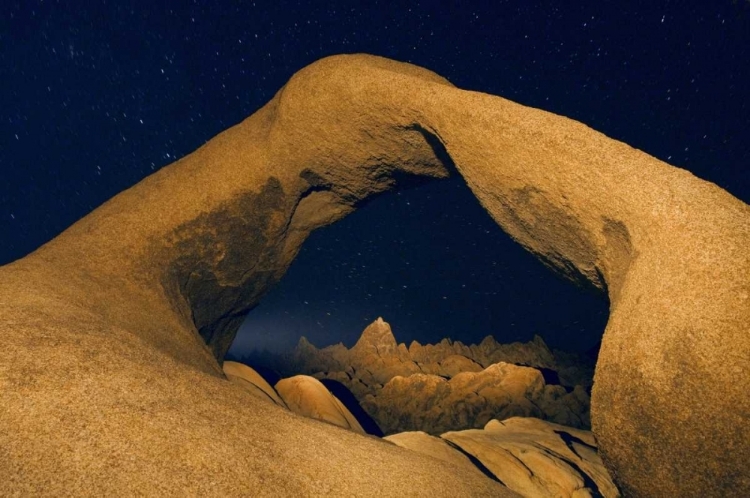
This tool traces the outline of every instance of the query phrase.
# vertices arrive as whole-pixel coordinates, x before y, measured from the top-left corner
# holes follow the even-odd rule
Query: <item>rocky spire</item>
[[[378,317],[378,319],[373,322],[363,331],[361,336],[351,351],[354,355],[370,355],[374,354],[381,357],[397,354],[397,343],[389,324],[382,319],[382,317]]]
[[[311,343],[309,341],[305,336],[301,336],[295,349],[295,351],[306,352],[304,351],[313,350],[317,350],[317,348]]]

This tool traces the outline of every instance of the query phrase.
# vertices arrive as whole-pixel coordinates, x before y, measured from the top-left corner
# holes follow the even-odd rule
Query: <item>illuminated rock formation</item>
[[[318,349],[303,336],[292,353],[275,356],[270,354],[257,358],[259,363],[288,375],[301,374],[349,377],[349,388],[356,392],[376,394],[372,386],[378,384],[383,385],[395,376],[408,376],[414,373],[427,373],[450,378],[458,373],[470,371],[477,372],[496,363],[501,362],[533,367],[543,371],[552,370],[558,384],[571,388],[577,385],[590,388],[593,381],[593,362],[579,355],[557,351],[553,353],[539,336],[526,343],[499,344],[492,336],[488,336],[478,345],[444,339],[439,343],[422,345],[414,340],[408,348],[403,343],[397,344],[389,323],[379,318],[364,330],[356,345],[348,350],[342,343]],[[363,386],[359,391],[356,384],[363,380]]]
[[[262,485],[280,495],[362,494],[376,488],[380,495],[503,495],[500,486],[435,460],[331,426],[295,417],[226,381],[219,365],[243,317],[282,276],[310,231],[346,216],[366,197],[396,187],[403,176],[445,177],[455,168],[499,225],[546,264],[576,281],[587,281],[610,295],[611,313],[599,357],[592,402],[593,427],[605,461],[626,496],[749,495],[746,432],[750,401],[747,395],[750,309],[750,208],[716,186],[573,121],[489,95],[457,89],[430,71],[376,57],[354,55],[326,58],[298,72],[265,107],[189,155],[116,196],[31,255],[0,269],[0,462],[2,495],[250,494]]]
[[[583,498],[597,496],[616,498],[620,495],[597,453],[596,441],[591,433],[531,418],[513,418],[503,421],[491,420],[483,430],[471,430],[444,433],[441,437],[475,458],[508,487],[522,495],[532,498],[541,497],[560,497]]]
[[[551,498],[555,497],[588,498],[599,496],[614,498],[621,496],[597,454],[596,441],[591,433],[535,419],[514,417],[502,422],[495,420],[490,420],[482,431],[476,429],[446,433],[438,437],[421,432],[406,432],[387,436],[385,439],[405,448],[449,462],[459,468],[474,469],[498,480],[522,496],[532,498]]]
[[[591,387],[593,373],[580,357],[559,352],[553,354],[539,336],[527,343],[498,344],[492,337],[485,338],[480,345],[465,345],[459,341],[444,340],[435,345],[421,345],[414,341],[408,349],[404,344],[398,344],[388,323],[379,318],[365,329],[354,347],[350,350],[339,344],[318,349],[302,337],[292,354],[265,359],[286,375],[301,373],[339,382],[348,388],[358,399],[360,404],[386,434],[407,431],[424,431],[431,434],[482,427],[492,418],[502,419],[511,416],[531,416],[578,428],[590,428],[590,398],[583,386]],[[579,385],[567,383],[571,379],[582,381]],[[563,372],[564,381],[559,379],[558,371]],[[487,364],[486,370],[477,361]]]
[[[367,395],[360,404],[371,415],[385,434],[406,431],[423,431],[435,435],[448,431],[483,427],[491,418],[502,420],[514,416],[535,417],[563,423],[573,427],[588,426],[589,397],[579,386],[570,394],[561,386],[546,385],[540,372],[536,369],[503,363],[497,363],[479,372],[462,372],[450,379],[428,374],[414,374],[407,377],[395,376],[374,395]]]
[[[228,379],[243,387],[256,397],[270,401],[283,408],[288,408],[284,401],[273,387],[259,374],[254,370],[248,366],[240,363],[229,361],[225,361],[222,366],[224,373]]]
[[[354,416],[350,412],[320,381],[312,377],[301,375],[281,380],[274,386],[291,411],[303,416],[323,421],[363,435],[365,431]]]
[[[448,442],[442,438],[430,435],[420,431],[410,431],[386,436],[385,439],[401,447],[439,459],[448,462],[457,467],[462,468],[472,472],[480,472],[479,468],[463,453]]]

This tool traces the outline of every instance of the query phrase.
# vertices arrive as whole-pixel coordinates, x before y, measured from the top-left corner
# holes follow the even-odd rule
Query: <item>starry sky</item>
[[[0,265],[32,252],[112,196],[196,148],[257,110],[300,68],[328,54],[366,52],[428,67],[460,87],[491,93],[575,119],[723,187],[745,202],[750,202],[750,4],[749,0],[681,1],[554,1],[434,2],[136,1],[8,1],[0,14]],[[474,343],[490,334],[500,341],[527,340],[538,334],[554,347],[586,351],[600,339],[607,317],[607,298],[559,279],[501,232],[458,177],[379,196],[341,222],[313,233],[283,280],[248,317],[231,351],[237,356],[259,347],[278,351],[295,344],[301,334],[320,346],[341,341],[351,346],[368,323],[381,315],[391,323],[398,341],[434,342],[446,337]]]

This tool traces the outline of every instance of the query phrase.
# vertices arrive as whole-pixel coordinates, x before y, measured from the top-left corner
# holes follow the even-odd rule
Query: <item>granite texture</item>
[[[346,216],[366,197],[394,188],[404,176],[443,177],[457,171],[500,226],[547,265],[574,281],[588,282],[609,295],[611,311],[597,366],[592,401],[592,423],[602,457],[625,496],[750,496],[748,426],[750,399],[745,390],[750,374],[750,208],[720,188],[571,120],[482,93],[461,90],[426,69],[371,56],[349,55],[326,58],[298,71],[265,107],[185,157],[110,200],[31,255],[0,269],[0,495],[193,494],[443,496],[503,494],[498,484],[382,442],[291,414],[226,381],[219,364],[243,317],[282,276],[310,231]]]

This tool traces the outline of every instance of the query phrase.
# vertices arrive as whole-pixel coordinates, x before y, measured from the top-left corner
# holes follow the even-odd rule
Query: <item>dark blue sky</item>
[[[750,4],[747,0],[578,2],[529,1],[462,2],[462,8],[445,8],[446,2],[423,2],[397,8],[389,1],[354,7],[355,2],[281,2],[93,1],[63,2],[28,0],[4,3],[0,19],[0,265],[26,255],[121,190],[193,150],[218,133],[256,111],[297,70],[321,57],[338,53],[367,52],[421,65],[436,71],[461,87],[495,94],[573,118],[720,185],[744,201],[750,201],[750,50]],[[508,239],[475,202],[459,178],[379,197],[347,219],[313,234],[281,284],[251,314],[233,352],[256,346],[278,348],[295,342],[301,333],[319,345],[342,341],[351,345],[366,324],[380,315],[392,323],[398,340],[436,341],[445,336],[472,342],[492,333],[499,341],[524,340],[539,332],[553,346],[583,349],[595,344],[607,319],[606,299],[559,280]]]

